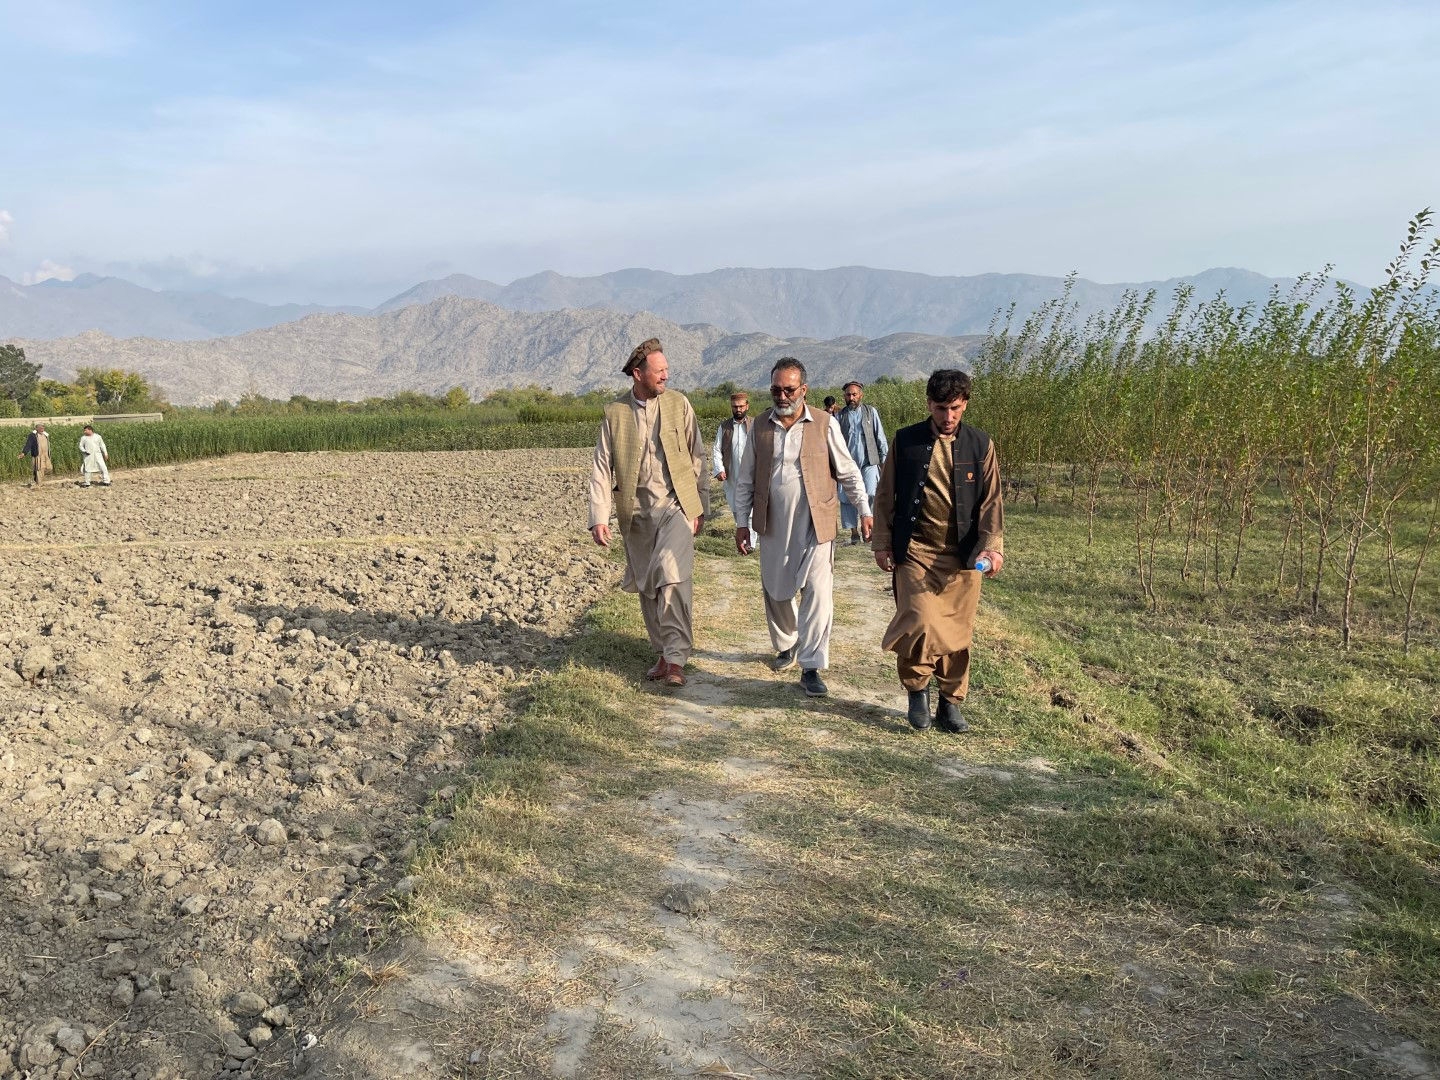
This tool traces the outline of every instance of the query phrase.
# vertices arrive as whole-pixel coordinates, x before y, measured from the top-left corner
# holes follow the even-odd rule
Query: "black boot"
[[[957,703],[951,701],[940,693],[934,720],[936,727],[944,732],[954,734],[968,732],[970,728],[958,708]]]
[[[913,690],[908,691],[908,701],[907,720],[915,730],[925,730],[931,726],[930,705],[930,697],[929,688],[917,691]]]
[[[800,683],[807,696],[814,697],[821,697],[828,695],[828,688],[821,678],[818,669],[802,669]]]

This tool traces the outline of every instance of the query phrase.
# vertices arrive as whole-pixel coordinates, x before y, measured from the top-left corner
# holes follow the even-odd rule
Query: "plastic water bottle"
[[[991,562],[988,558],[981,557],[976,560],[974,566],[975,570],[983,574],[988,573],[991,568]]]

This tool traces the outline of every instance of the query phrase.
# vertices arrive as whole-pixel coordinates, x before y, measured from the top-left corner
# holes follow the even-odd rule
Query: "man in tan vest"
[[[693,408],[683,394],[666,391],[668,364],[659,340],[651,338],[636,347],[622,370],[632,378],[632,388],[607,407],[599,433],[590,482],[589,527],[595,543],[608,548],[612,538],[609,522],[613,506],[625,545],[626,567],[622,588],[638,594],[650,641],[659,658],[646,677],[673,686],[685,685],[683,670],[693,648],[692,615],[693,537],[698,534],[708,511],[709,489],[701,436]]]
[[[758,418],[737,479],[734,512],[737,524],[736,545],[743,555],[753,550],[752,531],[765,539],[760,551],[761,575],[769,631],[777,654],[771,666],[776,672],[800,664],[802,686],[808,696],[824,696],[828,691],[818,672],[828,666],[828,648],[833,622],[833,562],[838,513],[837,481],[860,513],[860,527],[868,540],[873,521],[861,473],[850,455],[837,425],[828,413],[806,406],[806,371],[794,357],[784,357],[771,372],[773,406]]]

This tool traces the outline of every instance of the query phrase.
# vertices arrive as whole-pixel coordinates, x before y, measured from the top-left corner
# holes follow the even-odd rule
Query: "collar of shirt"
[[[810,412],[809,407],[804,407],[796,422],[813,422]],[[771,423],[783,428],[782,418],[771,409],[769,417]]]

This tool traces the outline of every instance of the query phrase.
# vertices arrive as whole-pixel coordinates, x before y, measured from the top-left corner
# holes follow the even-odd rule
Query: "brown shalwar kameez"
[[[983,574],[961,564],[958,552],[960,539],[953,509],[953,437],[936,436],[936,447],[931,456],[918,519],[905,562],[897,565],[894,574],[896,612],[882,640],[883,649],[896,652],[898,674],[906,690],[926,690],[933,674],[943,695],[954,702],[964,700],[968,690],[970,649]],[[1003,552],[1003,525],[998,468],[992,443],[981,466],[988,494],[979,509],[980,541],[976,549]],[[883,551],[889,547],[891,514],[894,503],[895,465],[893,455],[886,462],[876,494],[876,533],[871,546]]]

